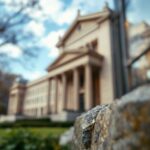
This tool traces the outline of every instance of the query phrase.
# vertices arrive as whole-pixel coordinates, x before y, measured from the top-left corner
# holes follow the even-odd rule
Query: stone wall
[[[150,150],[150,84],[138,88],[120,99],[115,101],[113,104],[108,105],[104,105],[98,106],[77,118],[75,124],[74,128],[73,143],[73,149],[76,150]]]

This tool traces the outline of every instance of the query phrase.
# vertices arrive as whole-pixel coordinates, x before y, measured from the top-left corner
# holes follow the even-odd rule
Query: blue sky
[[[12,63],[12,67],[11,71],[14,73],[20,74],[25,78],[31,80],[38,78],[43,75],[47,73],[45,70],[50,63],[56,59],[59,53],[59,51],[55,46],[58,40],[58,37],[63,35],[66,30],[76,16],[77,14],[77,10],[80,9],[82,15],[89,13],[94,12],[100,11],[105,4],[105,2],[108,2],[110,7],[114,7],[112,1],[114,0],[41,0],[40,2],[43,12],[36,11],[33,13],[28,15],[35,17],[37,21],[31,21],[26,27],[27,30],[31,30],[35,36],[39,37],[39,39],[38,44],[42,46],[42,50],[40,51],[39,52],[39,56],[35,59],[33,59],[33,66],[30,70],[25,68],[22,66],[16,63]],[[16,57],[21,57],[21,49],[17,48],[18,47],[13,47],[13,49],[11,49],[11,57],[18,58]],[[139,6],[137,7],[144,9],[142,8],[143,4],[147,11],[148,9],[149,11],[149,5],[145,5],[145,3],[141,4],[137,3],[137,0],[131,0],[136,4],[133,6]],[[140,16],[136,16],[135,12],[132,12],[132,8],[130,12],[131,13],[130,18],[131,22],[133,20],[137,20],[138,23],[138,18],[140,18]],[[149,18],[149,13],[145,14],[145,18]],[[148,3],[150,2],[149,0],[144,0]],[[138,12],[139,8],[137,11],[138,15],[141,10]],[[43,16],[44,13],[44,18]]]

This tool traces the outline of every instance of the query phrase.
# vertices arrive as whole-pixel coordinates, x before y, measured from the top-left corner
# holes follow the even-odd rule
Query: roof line
[[[69,34],[74,28],[78,23],[79,22],[81,21],[94,19],[100,17],[100,16],[103,17],[107,16],[110,12],[112,10],[108,9],[104,9],[103,11],[95,12],[97,13],[88,14],[83,16],[77,15],[73,22],[65,33],[63,37],[61,37],[61,38],[56,45],[58,48],[59,48],[68,36]]]

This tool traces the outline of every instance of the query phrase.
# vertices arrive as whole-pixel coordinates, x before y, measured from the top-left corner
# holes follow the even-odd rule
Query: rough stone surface
[[[118,100],[112,104],[108,105],[104,105],[98,106],[77,118],[75,124],[74,128],[73,143],[74,150],[150,150],[150,85],[148,84],[137,89]]]
[[[109,117],[111,113],[110,105],[102,105],[96,107],[84,114],[77,118],[76,122],[75,123],[75,127],[73,141],[74,139],[74,145],[75,149],[83,150],[86,149],[91,149],[93,146],[93,149],[95,149],[97,144],[95,143],[102,143],[104,139],[108,136],[108,127],[107,127],[109,123]],[[104,123],[101,123],[102,122]]]
[[[129,102],[122,105],[117,105],[116,108],[115,106],[111,117],[110,132],[111,142],[111,146],[112,150],[133,150],[137,149],[144,150],[150,150],[150,100],[145,100],[147,101]]]

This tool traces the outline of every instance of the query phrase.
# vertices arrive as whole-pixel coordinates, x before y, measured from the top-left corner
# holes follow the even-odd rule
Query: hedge
[[[53,122],[48,119],[25,119],[21,120],[18,120],[14,122],[8,122],[0,123],[0,128],[5,128],[12,127],[10,128],[17,127],[69,127],[73,126],[74,123],[72,122]]]

